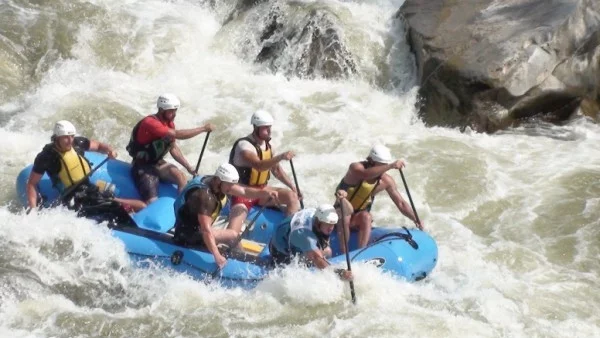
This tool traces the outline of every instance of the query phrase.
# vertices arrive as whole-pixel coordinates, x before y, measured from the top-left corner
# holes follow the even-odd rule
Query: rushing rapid
[[[267,2],[234,14],[237,1],[47,1],[40,3],[12,0],[0,3],[0,137],[4,143],[0,150],[0,337],[161,336],[311,337],[315,336],[452,337],[600,337],[599,259],[600,255],[600,127],[584,118],[577,118],[562,126],[528,125],[491,135],[423,125],[416,112],[416,69],[401,25],[393,16],[403,1],[278,1],[279,9],[291,22],[301,22],[315,10],[330,13],[326,24],[337,29],[355,69],[335,79],[297,74],[302,40],[283,50],[276,63],[255,63],[261,45],[260,35],[271,12]],[[404,173],[420,217],[439,246],[439,261],[433,273],[421,282],[407,283],[368,265],[354,265],[357,305],[351,305],[348,286],[332,272],[314,273],[296,266],[274,273],[252,290],[223,288],[155,267],[136,269],[121,242],[104,227],[59,208],[25,215],[15,192],[15,179],[49,140],[55,120],[70,119],[80,134],[112,144],[119,152],[119,159],[130,161],[125,148],[133,125],[143,116],[154,113],[157,94],[175,92],[183,102],[175,121],[178,126],[196,126],[209,121],[215,124],[200,170],[209,173],[226,160],[234,140],[250,132],[249,115],[259,107],[270,111],[275,118],[272,143],[276,152],[295,150],[294,165],[307,207],[333,201],[333,191],[350,162],[364,159],[372,143],[386,143],[397,157],[407,160]],[[377,197],[373,211],[375,224],[413,225],[397,211],[385,193]],[[190,164],[196,162],[204,137],[178,142]],[[402,194],[406,196],[399,174],[391,171]]]

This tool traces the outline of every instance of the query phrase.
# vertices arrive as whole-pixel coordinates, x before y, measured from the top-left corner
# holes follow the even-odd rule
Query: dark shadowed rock
[[[259,42],[261,45],[261,49],[257,56],[255,61],[260,63],[267,62],[275,59],[282,54],[287,44],[287,39],[283,36],[287,33],[284,32],[284,22],[285,14],[277,5],[276,7],[272,7],[266,19],[266,25],[260,35]],[[287,38],[293,38],[295,34],[293,31],[288,34]]]
[[[459,1],[441,0],[406,0],[398,14],[404,20],[409,33],[409,40],[416,56],[421,98],[420,112],[425,122],[433,125],[462,126],[470,125],[481,131],[493,131],[534,116],[557,123],[565,120],[577,111],[596,117],[600,100],[600,0],[463,0]]]
[[[351,54],[345,46],[336,15],[325,6],[315,7],[304,3],[258,0],[239,0],[232,12],[225,21],[224,25],[239,18],[259,18],[264,21],[256,37],[258,46],[255,56],[255,62],[263,64],[272,71],[291,76],[310,78],[341,78],[346,77],[356,72],[356,65]]]
[[[286,18],[285,14],[278,6],[274,6],[266,19],[268,23],[260,36],[261,49],[256,58],[256,62],[267,64],[270,69],[275,72],[283,71],[287,75],[311,78],[317,77],[328,78],[337,78],[346,77],[356,72],[356,66],[351,54],[345,46],[338,30],[340,26],[336,24],[335,15],[323,9],[313,9],[302,19],[296,22],[292,22]]]
[[[228,15],[223,24],[225,25],[231,21],[236,19],[237,17],[259,4],[267,1],[269,0],[238,0],[233,9],[231,13]]]

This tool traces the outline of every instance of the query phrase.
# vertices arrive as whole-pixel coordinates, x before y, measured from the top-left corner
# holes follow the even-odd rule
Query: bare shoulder
[[[365,170],[364,164],[361,162],[353,162],[349,165],[348,170],[350,173],[355,172],[359,172]]]
[[[237,143],[235,151],[240,153],[243,154],[256,154],[256,149],[254,145],[247,140],[246,139],[242,139]]]
[[[380,185],[381,185],[386,188],[391,187],[395,187],[396,185],[396,183],[394,179],[387,173],[383,173],[381,176]]]

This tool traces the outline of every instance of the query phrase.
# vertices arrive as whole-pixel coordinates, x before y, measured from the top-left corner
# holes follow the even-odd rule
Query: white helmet
[[[335,209],[332,205],[327,204],[323,204],[319,206],[318,206],[315,213],[315,216],[319,221],[330,224],[336,224],[338,221],[338,215]]]
[[[273,125],[274,120],[273,118],[267,111],[263,110],[258,110],[252,115],[251,120],[251,124],[255,126],[256,127],[265,126],[269,126]]]
[[[222,163],[217,169],[215,173],[215,177],[216,175],[221,181],[231,183],[238,183],[239,179],[239,174],[236,168],[232,165],[228,163]]]
[[[157,100],[157,107],[164,110],[177,109],[180,107],[180,102],[178,98],[173,94],[167,93],[160,95]]]
[[[67,135],[69,136],[73,136],[76,134],[76,130],[74,126],[71,122],[64,120],[63,120],[56,122],[56,123],[54,127],[53,134],[55,136],[63,136]]]
[[[375,162],[377,162],[387,164],[391,163],[394,161],[391,154],[390,149],[383,145],[379,144],[374,146],[373,147],[370,151],[368,157]]]

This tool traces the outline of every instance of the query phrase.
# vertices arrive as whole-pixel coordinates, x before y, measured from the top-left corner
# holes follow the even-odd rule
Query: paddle
[[[199,169],[204,152],[208,141],[209,136],[211,132],[209,131],[208,131],[205,138],[201,151],[199,156],[195,170],[195,176],[199,175],[197,174]]]
[[[291,158],[289,161],[290,163],[293,176],[297,192],[298,195],[302,195],[301,194],[298,183],[297,177],[296,175],[294,166],[293,161]],[[303,199],[300,199],[300,203],[301,209],[304,209]]]
[[[252,227],[257,220],[259,216],[263,213],[269,203],[272,199],[273,198],[269,198],[265,204],[261,208],[246,227],[243,232],[239,235],[237,241],[225,251],[225,255],[229,254],[233,248],[237,247],[243,238],[243,236],[247,234],[248,232]],[[214,278],[218,275],[221,269],[217,266],[216,270],[211,274],[211,277]]]
[[[343,228],[342,229],[342,239],[344,243],[347,266],[348,271],[352,271],[351,268],[351,263],[349,255],[348,245],[344,222],[345,220],[345,214],[344,209],[343,199],[339,199],[341,214],[342,219],[340,223]],[[353,304],[356,304],[356,298],[355,293],[354,284],[352,280],[349,281],[349,282],[351,294],[351,297]]]
[[[404,186],[412,208],[414,214],[416,219],[417,223],[420,224],[420,221],[415,207],[413,201],[408,187],[404,176],[403,173],[402,169],[399,169]]]
[[[90,177],[92,174],[105,164],[109,159],[108,155],[99,165],[94,168],[82,178],[82,179],[70,186],[60,194],[60,196],[50,204],[49,208],[56,207],[60,202],[61,204],[62,199],[67,196],[71,193]]]

